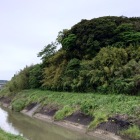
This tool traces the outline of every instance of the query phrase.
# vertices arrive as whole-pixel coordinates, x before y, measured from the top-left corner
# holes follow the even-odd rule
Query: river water
[[[24,136],[26,139],[31,140],[102,140],[100,139],[94,138],[86,135],[79,132],[72,131],[56,125],[54,124],[47,123],[37,119],[29,117],[20,113],[12,112],[11,110],[1,107],[0,108],[0,128],[2,128],[4,130],[13,134],[20,135]]]

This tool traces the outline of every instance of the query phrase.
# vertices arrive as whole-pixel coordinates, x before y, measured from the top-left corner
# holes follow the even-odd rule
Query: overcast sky
[[[35,64],[40,62],[40,58],[37,57],[37,53],[43,49],[45,45],[49,44],[56,39],[58,32],[64,29],[69,29],[75,24],[81,21],[81,19],[90,19],[103,16],[117,16],[140,17],[140,0],[0,0],[0,80],[10,80],[13,75],[21,69],[22,69],[27,65]]]

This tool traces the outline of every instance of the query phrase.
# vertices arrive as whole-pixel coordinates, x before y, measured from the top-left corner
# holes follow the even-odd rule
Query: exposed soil
[[[58,107],[54,105],[47,105],[43,107],[42,107],[39,112],[39,113],[50,116],[54,116],[57,111],[58,111]]]
[[[29,111],[30,110],[34,108],[37,104],[38,103],[32,103],[28,105],[25,109]]]
[[[78,130],[85,133],[87,127],[94,118],[79,111],[76,112],[69,116],[64,119],[66,121],[54,122],[52,118],[59,109],[57,105],[45,105],[47,106],[43,106],[39,111],[40,115],[38,114],[34,117],[47,121],[52,122],[59,125],[64,127],[73,129]],[[90,132],[92,132],[91,135],[96,136],[97,134],[97,137],[99,136],[106,137],[105,140],[109,139],[107,137],[108,137],[115,140],[120,140],[119,136],[116,135],[120,135],[119,133],[120,131],[128,128],[131,124],[131,122],[129,122],[129,117],[126,115],[117,115],[109,118],[107,122],[102,122],[104,123],[99,124],[95,130],[95,131],[90,131],[89,134],[90,136]],[[29,111],[33,110],[37,105],[37,103],[30,103],[26,108],[27,112],[25,112],[25,114],[29,115],[28,112]],[[3,97],[1,97],[0,100],[0,102],[5,103],[9,103],[12,101],[7,98]],[[121,136],[123,139],[128,140],[132,140],[127,137]],[[95,132],[97,130],[101,130],[101,133],[98,134],[99,133]],[[110,136],[112,135],[111,134],[116,134],[114,135]],[[110,132],[112,133],[109,134],[109,132]],[[31,116],[33,116],[32,113]]]
[[[108,119],[108,122],[104,122],[97,126],[97,129],[101,129],[102,130],[111,132],[117,134],[119,134],[120,131],[125,129],[129,129],[128,128],[131,124],[132,123],[128,121],[128,116],[126,115],[117,115]]]
[[[86,115],[79,111],[76,112],[69,116],[65,118],[65,120],[70,121],[76,123],[78,123],[83,125],[87,125],[94,119],[90,116]]]
[[[126,115],[117,115],[110,117],[107,122],[104,122],[98,125],[96,129],[97,130],[103,130],[105,132],[110,132],[115,134],[116,135],[120,135],[120,133],[119,133],[121,130],[128,129],[131,124],[134,123],[138,125],[140,128],[140,121],[138,120],[132,120],[134,121],[130,122],[131,119]],[[90,123],[94,118],[79,111],[78,111],[65,118],[64,120],[70,122],[77,124],[81,125],[82,126],[88,126]],[[38,112],[39,113],[47,117],[48,117],[52,118],[59,109],[60,108],[56,105],[52,104],[53,105],[47,105],[42,107]],[[7,104],[10,104],[11,100],[10,99],[5,97],[1,97],[0,100],[0,102]],[[31,110],[37,106],[37,102],[29,104],[26,108],[26,110],[30,111]],[[121,136],[124,139],[128,140],[132,140],[127,137]],[[41,118],[39,117],[37,116],[37,118]],[[27,113],[26,111],[25,115]],[[61,121],[60,124],[62,123]],[[78,125],[77,126],[78,129]]]
[[[0,102],[7,104],[10,104],[11,103],[11,99],[7,97],[0,97]]]

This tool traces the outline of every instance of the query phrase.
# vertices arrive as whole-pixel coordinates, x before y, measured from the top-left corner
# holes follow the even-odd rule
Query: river
[[[94,138],[82,133],[69,130],[59,126],[45,122],[42,121],[34,118],[32,118],[20,113],[14,112],[6,108],[0,107],[0,128],[1,128],[6,131],[12,133],[12,134],[21,135],[27,139],[30,140],[102,140],[100,139]]]

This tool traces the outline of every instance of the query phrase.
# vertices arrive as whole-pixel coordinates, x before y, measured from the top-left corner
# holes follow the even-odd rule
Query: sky
[[[59,31],[61,31],[64,29],[70,29],[74,25],[81,21],[83,19],[91,19],[104,16],[119,16],[136,17],[140,17],[140,10],[139,6],[140,4],[140,0],[0,0],[0,80],[10,80],[14,74],[21,70],[27,65],[41,63],[40,59],[37,55],[46,45],[54,41],[55,41]]]

